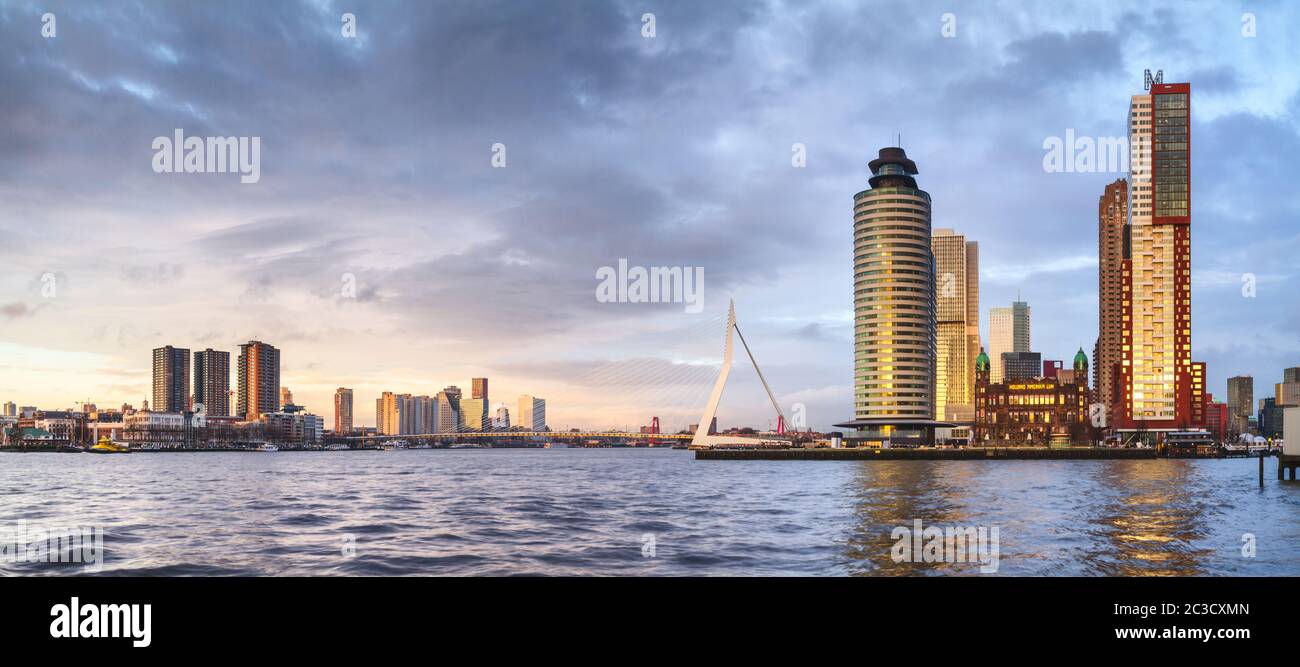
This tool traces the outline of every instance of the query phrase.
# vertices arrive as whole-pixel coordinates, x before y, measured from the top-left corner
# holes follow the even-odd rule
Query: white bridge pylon
[[[722,367],[690,445],[691,449],[708,448],[720,445],[755,445],[769,443],[783,443],[788,441],[781,439],[724,435],[710,435],[709,431],[721,399],[732,366],[734,349],[733,334],[740,334],[740,339],[777,414],[780,423],[784,423],[784,416],[752,354],[737,326],[733,300],[729,304],[723,363]]]

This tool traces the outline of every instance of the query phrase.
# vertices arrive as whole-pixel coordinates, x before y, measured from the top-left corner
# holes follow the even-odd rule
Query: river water
[[[109,455],[57,454],[0,454],[0,528],[86,526],[104,529],[102,574],[203,575],[978,575],[993,562],[896,562],[899,526],[997,529],[996,575],[1300,575],[1300,483],[1277,481],[1270,458],[1262,491],[1255,460],[1039,461],[696,461],[687,451],[663,449],[510,449]],[[0,574],[82,574],[81,564],[29,562],[0,558]]]

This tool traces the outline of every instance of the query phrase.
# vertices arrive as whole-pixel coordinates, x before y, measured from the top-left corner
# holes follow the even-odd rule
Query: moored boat
[[[111,454],[118,453],[130,453],[130,448],[129,444],[115,441],[107,436],[101,436],[97,443],[86,450],[87,453]]]

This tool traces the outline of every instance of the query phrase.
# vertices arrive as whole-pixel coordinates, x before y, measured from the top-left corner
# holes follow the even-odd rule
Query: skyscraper
[[[376,399],[376,431],[382,435],[397,435],[401,433],[401,412],[404,404],[400,396],[387,391],[382,393],[380,397]]]
[[[481,400],[482,410],[481,414],[466,416],[464,418],[467,424],[473,419],[480,424],[490,424],[490,416],[489,414],[490,406],[488,390],[488,378],[472,378],[471,394],[471,398],[475,400]]]
[[[433,409],[434,413],[434,433],[445,433],[456,432],[458,429],[457,412],[447,391],[443,390],[435,397]]]
[[[486,419],[488,407],[486,400],[479,398],[472,398],[460,400],[463,430],[472,431],[481,431],[490,429],[490,423]]]
[[[931,197],[916,185],[917,166],[900,147],[882,148],[870,164],[869,188],[854,195],[854,244],[855,368],[854,421],[839,426],[857,429],[850,437],[872,447],[899,440],[899,444],[918,444],[932,438],[935,412],[936,331],[934,258],[931,243]]]
[[[402,394],[398,396],[399,408],[399,433],[404,435],[418,433],[421,421],[421,417],[420,413],[421,405],[418,398],[409,394]]]
[[[1018,351],[1016,352],[1006,352],[1001,355],[1002,361],[1004,381],[1008,383],[1032,380],[1041,376],[1042,363],[1041,354],[1037,352]]]
[[[152,363],[152,410],[159,412],[182,412],[189,409],[190,362],[188,349],[166,346],[153,350]]]
[[[334,398],[334,431],[336,435],[343,435],[351,432],[353,428],[353,390],[349,388],[339,387],[336,391]]]
[[[1294,382],[1283,382],[1275,384],[1275,402],[1278,407],[1293,407],[1300,406],[1300,383]]]
[[[1267,438],[1275,438],[1282,435],[1282,413],[1276,403],[1275,397],[1259,399],[1258,408],[1258,427],[1261,435]]]
[[[520,395],[518,402],[518,410],[516,414],[517,424],[527,430],[534,431],[546,431],[546,415],[545,400],[529,395]]]
[[[1157,80],[1149,84],[1149,93],[1131,97],[1129,120],[1130,165],[1128,259],[1124,261],[1123,316],[1127,322],[1121,342],[1120,413],[1117,420],[1121,429],[1136,432],[1177,430],[1204,427],[1204,387],[1197,387],[1197,371],[1191,359],[1190,198],[1190,85],[1186,83],[1165,84]]]
[[[238,362],[237,396],[236,415],[246,420],[255,420],[262,414],[279,411],[280,372],[280,354],[277,348],[259,341],[254,340],[242,345]]]
[[[1012,353],[1029,352],[1031,347],[1031,310],[1026,302],[1015,301],[1011,307],[990,308],[990,331],[988,352],[991,363],[991,382],[996,383],[1004,381],[1003,353]]]
[[[446,397],[453,410],[459,413],[460,409],[460,402],[462,395],[462,390],[458,387],[453,385],[444,388],[444,389],[441,393]]]
[[[450,406],[454,420],[447,432],[454,432],[459,431],[464,422],[464,416],[461,408],[462,390],[458,387],[453,385],[444,388],[439,396],[446,400]]]
[[[974,419],[974,361],[981,348],[979,337],[979,314],[978,244],[949,229],[937,229],[933,231],[932,248],[935,264],[936,296],[936,349],[935,412],[937,419],[968,422]]]
[[[230,397],[229,393],[230,379],[230,352],[213,350],[209,348],[193,353],[194,403],[204,405],[207,416],[230,416]]]
[[[1099,289],[1099,334],[1094,353],[1095,382],[1094,387],[1095,400],[1106,407],[1108,419],[1117,414],[1117,380],[1122,360],[1122,343],[1124,331],[1124,262],[1128,255],[1128,183],[1124,178],[1107,185],[1099,200],[1098,217],[1099,261],[1098,279]]]
[[[395,394],[391,392],[383,392],[376,404],[376,424],[378,432],[385,435],[405,435],[427,433],[426,427],[432,423],[433,408],[431,399],[426,396],[413,396],[409,394]]]
[[[1229,415],[1228,429],[1230,433],[1239,434],[1248,432],[1249,417],[1253,414],[1254,405],[1253,388],[1253,376],[1236,376],[1228,379],[1227,384],[1227,403]]]
[[[426,395],[422,395],[415,398],[417,405],[417,409],[419,416],[419,421],[416,432],[420,434],[427,434],[434,433],[436,428],[437,412],[437,399]]]
[[[1276,407],[1294,407],[1300,405],[1300,367],[1292,367],[1283,370],[1283,382],[1275,384],[1274,403]]]

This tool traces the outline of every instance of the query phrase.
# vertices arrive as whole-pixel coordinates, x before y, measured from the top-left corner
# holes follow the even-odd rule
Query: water
[[[1268,462],[1265,490],[1258,490],[1255,460],[742,462],[697,460],[683,450],[549,450],[421,450],[384,452],[132,454],[124,457],[59,454],[0,454],[0,528],[27,524],[101,526],[105,529],[104,574],[177,575],[782,575],[977,574],[979,565],[894,563],[891,529],[919,518],[927,525],[999,527],[999,575],[1300,575],[1300,484],[1276,482],[1273,461]],[[81,565],[0,562],[0,574],[81,574]],[[1241,554],[1243,533],[1254,534],[1257,553],[1252,559]]]

